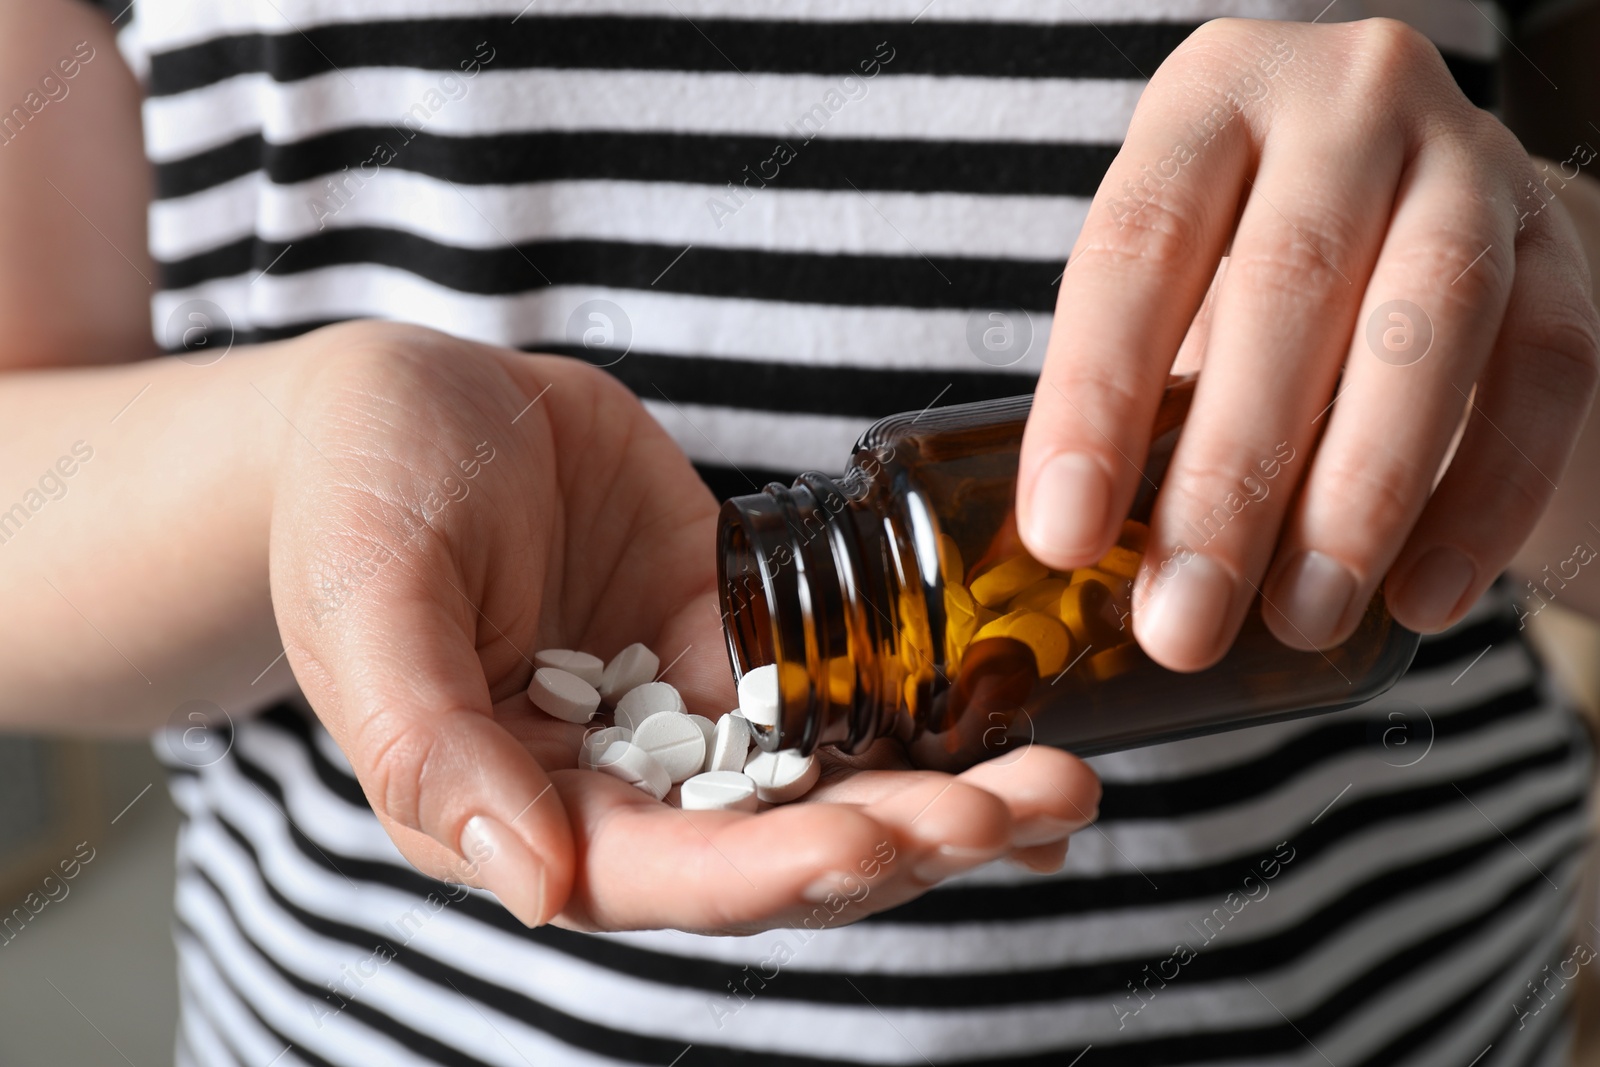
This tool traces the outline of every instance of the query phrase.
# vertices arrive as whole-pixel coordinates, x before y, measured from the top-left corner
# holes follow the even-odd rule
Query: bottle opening
[[[748,533],[741,522],[726,522],[721,529],[719,586],[724,628],[730,659],[736,680],[753,669],[776,661],[770,597],[759,560]]]

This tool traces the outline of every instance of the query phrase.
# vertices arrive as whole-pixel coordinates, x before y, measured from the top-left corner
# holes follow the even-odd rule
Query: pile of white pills
[[[821,770],[816,758],[791,751],[766,752],[753,747],[755,725],[776,726],[780,705],[775,664],[749,671],[738,684],[739,708],[715,720],[689,713],[676,688],[657,679],[660,659],[644,645],[635,642],[607,662],[581,651],[554,649],[535,653],[535,674],[528,690],[529,701],[551,716],[576,724],[589,724],[603,707],[611,709],[614,724],[591,731],[581,742],[578,767],[614,776],[659,800],[669,800],[676,785],[678,806],[687,810],[758,811],[762,803],[779,804],[799,799],[816,784]]]

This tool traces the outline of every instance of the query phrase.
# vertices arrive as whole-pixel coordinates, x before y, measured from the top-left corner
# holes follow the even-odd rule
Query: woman
[[[440,0],[199,5],[153,0],[101,14],[61,0],[4,14],[13,111],[4,152],[7,470],[26,485],[80,440],[91,450],[58,500],[26,498],[6,542],[5,721],[56,730],[158,727],[179,808],[180,1063],[1200,1062],[1205,1060],[1547,1062],[1562,1056],[1590,749],[1574,718],[1554,701],[1518,623],[1553,596],[1595,610],[1593,579],[1563,568],[1593,511],[1595,316],[1587,266],[1600,230],[1581,151],[1541,171],[1486,113],[1503,39],[1492,14],[1449,1],[1409,6],[1418,28],[1291,0],[1122,7],[894,3],[450,3]],[[1153,406],[1172,361],[1205,366],[1194,412],[1154,524],[1155,559],[1184,559],[1169,582],[1143,577],[1133,625],[1147,652],[1175,670],[1214,663],[1259,589],[1279,637],[1302,648],[1336,645],[1380,582],[1398,619],[1431,634],[1410,675],[1382,702],[1342,714],[1081,761],[1052,750],[950,777],[901,769],[890,752],[835,767],[806,803],[751,817],[687,817],[571,767],[576,739],[526,704],[532,650],[650,643],[693,706],[714,714],[730,705],[709,552],[715,497],[808,467],[832,468],[876,415],[1039,388],[1023,458],[1018,518],[1033,554],[1058,567],[1097,559],[1132,495]],[[1301,458],[1287,483],[1198,546],[1177,535],[1283,441]]]

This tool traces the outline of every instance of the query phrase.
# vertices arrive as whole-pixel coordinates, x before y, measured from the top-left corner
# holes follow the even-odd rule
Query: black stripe
[[[1464,1019],[1476,1009],[1480,1018],[1487,1006],[1497,1013],[1504,1010],[1500,1002],[1483,1002],[1483,998],[1505,973],[1498,970],[1470,992],[1443,1006],[1408,1030],[1398,1035],[1361,1061],[1361,1067],[1385,1067],[1402,1062],[1411,1054],[1425,1047],[1447,1030],[1457,1032],[1469,1025]],[[1491,1041],[1485,1043],[1490,1048],[1504,1048],[1510,1025],[1501,1025]],[[1515,960],[1512,967],[1525,966],[1529,963],[1528,957],[1539,952],[1537,946]],[[1476,1067],[1485,1067],[1506,1061],[1504,1055],[1491,1059],[1487,1057],[1478,1061]]]
[[[1233,890],[1256,856],[1241,854],[1202,866],[1156,872],[1149,878],[1136,872],[1022,883],[1010,886],[948,886],[864,921],[940,925],[964,922],[1000,922],[1166,905],[1176,901],[1219,896]],[[1295,837],[1296,847],[1314,852],[1378,827],[1450,805],[1464,805],[1458,786],[1470,796],[1528,775],[1556,770],[1573,757],[1572,744],[1568,741],[1450,783],[1439,783],[1344,801]]]
[[[808,413],[876,419],[908,410],[918,410],[937,397],[939,407],[1030,394],[1035,386],[1036,373],[1009,373],[983,369],[975,357],[971,360],[974,369],[874,368],[851,365],[818,366],[769,361],[662,355],[633,351],[607,369],[644,399],[668,397],[674,402],[786,413]],[[583,346],[561,343],[534,342],[521,346],[528,350],[583,358]],[[841,455],[835,461],[841,471],[848,457]]]
[[[1553,1018],[1545,1025],[1522,1062],[1525,1066],[1546,1062],[1552,1044],[1559,1038],[1570,1045],[1573,1033],[1572,1008],[1570,1002],[1567,1011],[1559,1013],[1552,1013]]]
[[[1149,22],[1085,24],[939,22],[936,11],[926,21],[848,22],[625,16],[526,16],[513,23],[502,17],[437,18],[306,27],[304,33],[256,34],[219,38],[151,56],[150,95],[187,92],[241,73],[268,73],[278,83],[360,68],[403,67],[461,74],[479,64],[486,70],[565,69],[677,71],[722,74],[818,74],[837,79],[852,73],[981,77],[1143,79],[1196,28],[1196,24]]]
[[[1481,1011],[1485,1008],[1484,999],[1500,981],[1503,969],[1515,966],[1522,961],[1514,948],[1503,961],[1503,966],[1491,969],[1484,979],[1376,1051],[1360,1063],[1360,1067],[1384,1067],[1404,1061],[1409,1054],[1426,1047],[1443,1033],[1458,1028],[1461,1019],[1475,1010]],[[1469,1067],[1482,1067],[1493,1060],[1481,1060]]]
[[[391,1017],[361,1003],[358,997],[346,1000],[342,1011],[377,1031],[402,1041],[409,1052],[449,1067],[486,1067],[483,1062],[400,1023]],[[288,985],[307,998],[327,1002],[328,989],[313,983],[285,966],[246,930],[240,921],[231,898],[199,867],[190,867],[186,872],[206,885],[215,895],[237,936],[255,952],[260,959]],[[321,1067],[339,1067],[295,1043],[293,1053]],[[175,916],[176,925],[194,939],[205,944],[203,933],[180,914]],[[217,971],[242,1002],[250,1004],[250,997],[241,993],[233,978],[224,967],[216,966]],[[370,940],[358,946],[370,951],[375,947]],[[290,1044],[282,1035],[268,1027],[275,1036]],[[260,1020],[262,1015],[251,1006],[252,1013]]]
[[[164,288],[186,289],[212,279],[264,271],[283,276],[340,265],[377,264],[402,270],[458,292],[508,296],[558,285],[665,291],[691,295],[853,306],[893,306],[923,308],[973,308],[1010,302],[1032,311],[1048,312],[1054,304],[1060,262],[949,256],[829,254],[673,246],[607,241],[544,241],[482,249],[453,246],[399,230],[363,227],[328,230],[287,243],[262,241],[252,237],[186,259],[161,263]]]
[[[235,999],[254,1019],[259,1026],[276,1040],[287,1046],[294,1043],[258,1012],[252,998],[239,988],[229,970],[221,965],[208,942],[180,915],[174,914],[173,919],[177,931],[187,936],[191,943],[186,950],[203,952],[210,962],[212,968],[232,993]],[[240,1063],[250,1063],[249,1059],[238,1052],[224,1036],[228,1031],[221,1021],[205,1010],[212,1029],[230,1050],[234,1052]],[[295,1055],[313,1067],[340,1067],[306,1049],[296,1046]],[[203,1000],[193,996],[194,1002],[205,1008]],[[180,944],[180,953],[186,949]],[[230,904],[228,908],[230,917],[232,913]],[[238,925],[235,917],[234,926]]]
[[[863,921],[939,925],[980,922],[1001,922],[1168,905],[1184,900],[1217,898],[1233,890],[1259,857],[1250,851],[1194,868],[1161,871],[1158,885],[1136,872],[1023,883],[1010,886],[946,887]],[[1296,848],[1314,853],[1378,826],[1451,804],[1463,805],[1462,792],[1469,796],[1562,765],[1574,751],[1569,740],[1556,746],[1454,781],[1370,795],[1337,808],[1296,836]],[[306,859],[343,877],[381,883],[422,897],[436,884],[407,865],[368,860],[325,850],[289,821],[288,834]],[[282,808],[286,803],[282,784],[241,750],[234,750],[236,768]],[[482,917],[485,921],[513,922],[497,908]]]
[[[559,1040],[608,1056],[645,1063],[666,1063],[683,1051],[683,1043],[645,1035],[627,1033],[574,1017],[551,1006],[439,962],[405,944],[388,944],[395,951],[387,966],[398,965],[438,987],[440,997],[450,988],[473,1005],[480,1004],[509,1015]],[[346,1000],[343,1010],[372,1028],[404,1043],[409,1049],[441,1063],[477,1067],[481,1062],[418,1032],[396,1018],[363,1004],[358,997]],[[308,997],[326,998],[328,992],[282,964],[243,928],[229,896],[202,868],[192,867],[188,871],[201,880],[217,895],[238,933],[285,982]],[[315,917],[288,905],[311,929],[371,953],[383,939],[379,935]],[[696,1045],[704,1053],[723,1053],[719,1062],[731,1062],[731,1050]],[[263,876],[262,883],[280,906],[288,904]],[[787,1062],[799,1065],[820,1062],[797,1057]]]
[[[1172,777],[1149,782],[1106,782],[1100,808],[1101,823],[1133,819],[1180,818],[1245,803],[1293,780],[1313,768],[1356,751],[1369,750],[1373,759],[1402,764],[1412,758],[1411,749],[1402,752],[1384,747],[1397,723],[1381,712],[1348,713],[1315,721],[1313,728],[1295,734],[1275,748],[1247,760],[1183,777]],[[1541,709],[1539,688],[1531,682],[1495,693],[1459,711],[1432,718],[1432,742],[1459,739],[1525,712]],[[1420,750],[1428,746],[1428,721],[1414,715],[1403,721],[1408,745]],[[1563,714],[1557,709],[1543,709],[1550,715]]]
[[[318,781],[331,793],[347,804],[363,812],[370,812],[370,805],[357,779],[343,768],[336,765],[327,758],[313,739],[313,725],[294,705],[284,702],[274,706],[261,714],[261,720],[289,733],[304,751],[308,762]]]
[[[844,75],[850,73],[979,77],[1144,79],[1198,26],[1192,23],[1147,22],[1083,24],[940,22],[936,14],[917,22],[829,22],[622,16],[531,16],[509,23],[502,17],[452,18],[315,26],[299,32],[224,37],[152,55],[149,92],[154,96],[190,91],[241,73],[267,73],[279,83],[364,67],[404,67],[453,73],[473,70],[487,58],[486,70],[559,69],[699,71],[713,73]],[[1446,53],[1446,63],[1467,96],[1481,107],[1494,104],[1495,68],[1491,62]]]
[[[786,968],[760,988],[760,996],[819,1003],[851,1004],[863,996],[882,1006],[954,1009],[1102,997],[1117,1003],[1130,980],[1138,984],[1145,966],[1157,967],[1171,951],[1077,964],[973,974],[888,974],[875,972],[851,975],[857,990],[840,981],[839,973]],[[1221,981],[1289,966],[1381,907],[1455,877],[1463,877],[1495,854],[1510,855],[1500,834],[1491,830],[1472,844],[1440,856],[1390,870],[1352,887],[1348,893],[1298,920],[1294,927],[1263,937],[1209,948],[1200,934],[1184,940],[1200,955],[1181,969],[1185,982]],[[597,965],[661,984],[691,986],[719,996],[750,978],[739,969],[718,962],[637,949],[626,944],[553,929],[540,942]],[[1581,811],[1581,801],[1566,801],[1530,816],[1506,832],[1517,842]],[[1578,825],[1560,853],[1563,858],[1581,846],[1582,827]],[[515,931],[514,920],[497,919],[496,925],[510,934]],[[1236,869],[1232,892],[1251,868]],[[1220,926],[1213,938],[1226,940],[1228,928]],[[1223,893],[1212,902],[1221,909]],[[1197,913],[1197,922],[1211,913]]]
[[[787,486],[791,484],[799,472],[789,472],[745,466],[736,469],[710,464],[695,463],[694,467],[701,478],[719,501],[724,501],[732,497],[757,492],[768,483],[777,482]]]
[[[1172,1039],[1164,1038],[1105,1047],[1116,1062],[1146,1064],[1187,1062],[1186,1055],[1199,1059],[1219,1058],[1247,1051],[1262,1052],[1290,1048],[1307,1030],[1314,1035],[1333,1027],[1345,1016],[1441,954],[1471,940],[1485,926],[1501,922],[1527,896],[1545,887],[1544,877],[1534,871],[1485,908],[1379,962],[1292,1024]],[[454,985],[463,995],[507,1013],[571,1043],[616,1056],[615,1042],[661,1044],[638,1035],[627,1035],[577,1019],[522,995],[483,980],[400,945],[394,961],[436,985]],[[263,884],[276,903],[323,935],[370,949],[375,934],[305,913],[284,898],[263,878]],[[505,917],[502,929],[515,935],[543,941],[551,931],[526,931]],[[732,1050],[697,1045],[710,1063],[732,1062]],[[263,956],[293,984],[313,992],[318,991],[263,952]],[[963,975],[974,993],[995,979],[993,975]],[[997,1063],[1044,1063],[1052,1061],[1037,1055],[993,1060]],[[194,872],[211,886],[232,913],[231,902],[202,869]],[[583,957],[593,959],[596,939],[569,934],[583,941]],[[250,843],[219,818],[225,829],[254,857]],[[675,970],[668,975],[668,983],[681,987],[690,976]],[[815,1062],[799,1058],[769,1057],[766,1063]],[[839,996],[839,1002],[856,1002],[854,990]],[[487,904],[470,898],[454,906],[468,911],[468,904]],[[876,976],[858,975],[850,980],[858,985]],[[381,1013],[362,1020],[380,1027]],[[406,1027],[394,1022],[391,1030],[405,1033]],[[1495,981],[1500,969],[1493,968],[1488,981]],[[1207,957],[1203,956],[1188,965],[1192,969]],[[761,995],[778,995],[770,986]],[[785,977],[797,974],[791,967]]]
[[[1527,644],[1513,614],[1509,610],[1496,613],[1469,625],[1457,626],[1438,634],[1425,637],[1421,643],[1410,667],[1411,672],[1430,670],[1454,661],[1467,660],[1494,646],[1514,642],[1526,648]]]
[[[363,162],[372,174],[380,164],[462,184],[514,184],[590,179],[706,184],[718,187],[744,180],[743,168],[755,170],[773,154],[777,139],[767,136],[732,136],[679,133],[563,132],[509,133],[468,137],[402,133],[388,126],[347,128],[284,145],[268,144],[254,133],[203,152],[155,165],[157,197],[172,198],[196,192],[260,169],[275,183],[290,184],[338,174],[347,166],[360,177]],[[1117,145],[821,138],[795,147],[795,158],[783,166],[773,188],[886,191],[1092,196],[1117,149]],[[355,179],[347,179],[349,195],[357,195]],[[381,146],[394,156],[387,163]],[[337,202],[323,199],[329,211]]]

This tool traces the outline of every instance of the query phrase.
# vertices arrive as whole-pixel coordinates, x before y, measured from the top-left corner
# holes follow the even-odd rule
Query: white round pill
[[[614,706],[629,691],[652,681],[659,669],[659,658],[643,644],[636,643],[628,646],[617,653],[605,667],[598,689],[603,700]]]
[[[613,726],[596,729],[585,735],[580,745],[579,758],[579,768],[587,770],[594,770],[599,757],[611,743],[618,741],[632,741],[632,731],[624,727]]]
[[[584,652],[564,649],[552,649],[535,652],[534,657],[535,666],[541,668],[548,667],[566,671],[577,676],[591,686],[598,688],[602,681],[604,662],[597,657]]]
[[[663,712],[686,713],[686,707],[679,693],[669,682],[649,682],[631,689],[615,705],[615,724],[635,731],[650,716]]]
[[[709,772],[740,772],[744,767],[751,740],[749,721],[736,712],[728,712],[716,722],[705,769]]]
[[[757,751],[747,762],[743,772],[755,782],[759,799],[776,804],[789,802],[800,798],[816,784],[820,775],[820,765],[815,755],[801,756],[797,751],[785,749],[775,752]]]
[[[672,782],[681,782],[699,773],[704,763],[705,751],[704,735],[691,716],[675,711],[663,711],[650,716],[635,729],[632,743],[648,752],[667,772]]]
[[[528,691],[529,698],[534,705],[554,717],[578,724],[586,723],[593,717],[601,699],[595,689],[578,676],[556,668],[544,667],[536,670]]]
[[[691,777],[682,784],[680,795],[682,810],[726,810],[756,812],[760,806],[755,782],[743,773],[728,771],[711,771]]]
[[[764,726],[777,726],[779,716],[779,693],[777,664],[769,664],[750,671],[743,675],[738,684],[739,711],[749,722]]]
[[[701,715],[691,714],[690,718],[701,731],[705,742],[706,750],[709,754],[713,739],[715,724],[711,719]]]
[[[665,769],[645,750],[627,741],[614,741],[605,750],[596,762],[595,769],[629,783],[657,800],[664,798],[670,789],[672,784]]]

